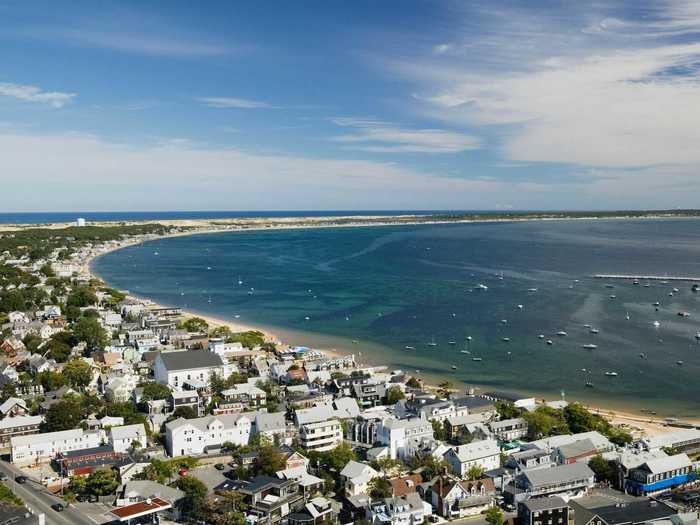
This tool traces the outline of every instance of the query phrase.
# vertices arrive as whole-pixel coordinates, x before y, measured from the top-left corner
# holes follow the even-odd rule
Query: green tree
[[[62,371],[63,377],[68,384],[75,388],[83,388],[90,384],[92,377],[92,369],[90,365],[81,359],[73,359],[65,364]]]
[[[369,491],[372,498],[378,499],[387,498],[391,496],[392,492],[392,487],[390,482],[386,478],[380,477],[376,477],[371,479],[369,483]]]
[[[520,408],[516,407],[514,403],[510,401],[504,401],[500,400],[495,403],[496,409],[501,419],[510,419],[520,417],[523,411]]]
[[[78,428],[84,416],[83,409],[79,400],[71,398],[67,398],[60,401],[52,405],[45,414],[45,419],[41,426],[42,432],[53,432]]]
[[[114,471],[110,469],[100,469],[89,474],[86,481],[86,490],[88,494],[93,494],[98,496],[102,496],[114,494],[119,484],[117,477]]]
[[[202,509],[207,493],[207,487],[198,479],[189,475],[180,477],[176,483],[176,487],[184,492],[185,494],[184,500],[182,506],[182,510],[185,515],[193,517]]]
[[[153,382],[149,382],[142,385],[143,390],[141,397],[142,401],[159,400],[166,399],[170,396],[171,392],[169,388],[165,385],[158,383]]]
[[[449,399],[453,385],[450,381],[445,380],[439,384],[437,392],[438,396],[444,399]]]
[[[231,331],[230,327],[223,325],[215,327],[210,333],[210,337],[219,337],[226,338],[232,335],[232,331]]]
[[[209,326],[206,320],[199,317],[191,317],[185,321],[181,324],[182,328],[189,332],[198,333],[207,331]]]
[[[406,386],[411,387],[409,388],[419,389],[421,388],[421,384],[419,380],[414,377],[410,377],[406,383]]]
[[[590,459],[588,465],[595,474],[597,482],[604,482],[615,483],[616,471],[614,463],[607,461],[601,455],[597,455]]]
[[[386,404],[392,405],[400,400],[405,399],[405,395],[401,388],[397,386],[393,386],[386,390]]]
[[[328,467],[340,472],[349,461],[356,460],[358,457],[348,442],[343,442],[332,450],[326,453],[327,455],[327,463]]]
[[[431,420],[431,424],[433,428],[433,432],[435,440],[443,441],[447,441],[448,435],[447,437],[447,432],[445,428],[443,423],[437,420]]]
[[[4,403],[8,399],[16,396],[16,392],[15,383],[9,382],[3,385],[0,391],[0,403]]]
[[[466,474],[467,479],[470,480],[475,480],[479,479],[483,476],[484,472],[483,468],[477,465],[472,465],[468,470]]]
[[[171,416],[172,419],[176,419],[181,417],[185,419],[193,419],[198,417],[196,410],[191,407],[187,406],[182,406],[175,409],[175,410]]]
[[[70,355],[72,350],[72,348],[65,343],[59,340],[51,338],[44,347],[47,351],[47,357],[54,360],[59,363],[66,362]]]
[[[108,337],[106,332],[97,319],[88,317],[83,317],[76,322],[73,328],[73,332],[79,341],[84,341],[87,345],[88,349],[92,350],[104,348],[108,342]]]
[[[276,472],[286,469],[286,460],[282,453],[275,447],[271,445],[267,445],[260,448],[254,464],[254,472],[257,474],[265,474],[270,476],[274,476]]]
[[[253,349],[257,347],[261,347],[265,342],[265,337],[263,333],[259,331],[247,331],[240,333],[234,334],[228,337],[226,341],[232,343],[239,342],[243,346],[250,349]]]
[[[81,308],[96,304],[98,301],[96,294],[91,288],[84,286],[79,286],[71,292],[66,301],[66,305]]]
[[[524,412],[521,417],[527,421],[528,425],[528,435],[529,439],[534,440],[553,435],[567,434],[569,431],[568,425],[564,417],[563,411],[555,409],[546,406],[542,406],[531,412]]]
[[[486,523],[489,525],[502,525],[505,523],[502,511],[497,507],[490,507],[485,514]]]
[[[64,385],[65,383],[64,377],[61,373],[53,371],[44,371],[36,375],[36,382],[42,386],[45,391],[51,391],[56,390]]]

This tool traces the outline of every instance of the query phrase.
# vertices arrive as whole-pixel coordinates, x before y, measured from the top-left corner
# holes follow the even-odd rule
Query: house
[[[49,462],[60,453],[97,447],[101,444],[101,438],[99,432],[85,432],[81,428],[64,431],[16,436],[10,439],[11,450],[11,461],[18,466],[25,466]]]
[[[333,507],[331,500],[320,496],[312,499],[307,502],[304,507],[297,512],[290,514],[288,520],[288,525],[334,525],[338,523],[338,514]]]
[[[550,452],[562,446],[582,440],[590,440],[593,444],[597,452],[601,454],[613,451],[616,447],[604,436],[596,431],[590,431],[588,432],[575,434],[557,435],[530,442],[521,443],[521,449],[524,450],[536,449],[545,450]]]
[[[481,414],[467,414],[469,415],[456,416],[446,419],[443,423],[448,439],[454,439],[461,435],[470,435],[473,425],[480,424],[484,421],[484,419]]]
[[[193,409],[199,415],[200,403],[200,398],[198,392],[195,390],[185,390],[183,391],[173,391],[170,395],[170,407],[173,412],[178,408],[183,407],[187,407]]]
[[[0,415],[2,418],[19,416],[27,414],[27,406],[25,401],[21,399],[12,397],[0,404]]]
[[[490,422],[489,426],[495,437],[500,440],[508,442],[523,438],[527,435],[528,429],[528,423],[522,418],[514,418],[498,421]]]
[[[426,518],[433,513],[429,504],[425,502],[415,493],[411,493],[403,496],[386,498],[371,502],[368,507],[367,514],[369,522],[374,524],[391,525],[420,525],[426,522]]]
[[[127,452],[135,446],[139,448],[146,447],[148,443],[146,431],[143,423],[128,425],[111,427],[109,431],[109,441],[117,453]]]
[[[535,449],[531,449],[529,450],[520,451],[509,455],[506,461],[506,466],[516,470],[516,472],[522,471],[526,469],[545,468],[549,468],[553,466],[551,453],[545,450]]]
[[[39,433],[41,423],[43,422],[43,416],[18,415],[13,417],[6,417],[0,421],[0,447],[3,451],[8,452],[12,438],[16,436],[23,436]]]
[[[171,521],[176,521],[180,519],[181,515],[180,511],[182,502],[185,496],[184,492],[176,488],[170,487],[153,481],[145,480],[133,480],[125,483],[118,488],[116,495],[116,506],[121,507],[133,505],[150,500],[159,500],[168,502],[170,506],[166,513],[162,513],[163,517]]]
[[[94,471],[101,469],[121,466],[132,462],[124,454],[115,452],[111,445],[99,445],[101,446],[86,449],[76,450],[59,453],[55,459],[59,471],[63,477],[82,476],[88,475]]]
[[[218,355],[207,351],[190,350],[183,351],[159,353],[155,359],[154,372],[156,382],[180,389],[187,381],[196,380],[208,384],[213,375],[223,378],[227,378],[229,369]]]
[[[669,449],[676,453],[684,452],[690,454],[700,452],[700,430],[696,429],[683,429],[677,431],[644,438],[640,442],[641,447],[650,451],[665,449]]]
[[[240,446],[247,445],[251,434],[253,418],[247,414],[231,414],[216,416],[209,416],[193,419],[179,418],[166,424],[166,450],[171,457],[187,455],[198,455],[220,450],[224,443],[229,442]]]
[[[464,481],[450,475],[441,475],[432,481],[429,489],[426,495],[430,500],[435,511],[441,516],[449,520],[459,518],[478,515],[494,505],[495,499],[495,488],[493,482],[488,479],[483,479],[471,481]]]
[[[256,412],[254,422],[254,434],[261,434],[265,436],[273,442],[282,445],[291,445],[292,441],[292,437],[288,431],[284,412],[269,413],[265,412]]]
[[[515,497],[516,501],[521,501],[530,497],[536,497],[559,496],[566,500],[570,498],[585,495],[594,484],[595,476],[592,470],[584,462],[575,463],[547,468],[527,470],[516,478],[516,489]]]
[[[376,428],[376,442],[389,448],[389,455],[391,459],[402,458],[410,455],[409,444],[412,442],[416,443],[424,439],[432,439],[434,434],[433,426],[428,418],[422,418],[402,419],[388,418],[381,421]]]
[[[16,368],[12,365],[8,363],[9,364],[0,364],[0,374],[6,377],[10,380],[14,382],[19,382],[19,375]]]
[[[14,337],[9,337],[3,341],[0,345],[0,350],[8,356],[13,357],[17,355],[17,353],[24,351],[26,348],[22,341]]]
[[[329,420],[333,418],[342,420],[347,419],[353,419],[358,416],[360,412],[359,407],[355,399],[349,398],[338,398],[333,401],[325,403],[321,403],[313,407],[306,409],[300,409],[295,411],[294,416],[296,424],[301,425],[307,423],[312,423]]]
[[[450,399],[456,408],[456,412],[462,413],[466,410],[467,415],[481,415],[486,420],[493,419],[497,414],[497,410],[493,401],[482,396],[472,395],[468,395],[463,397],[457,397]]]
[[[453,473],[458,476],[465,477],[471,468],[476,467],[487,471],[500,467],[500,449],[496,440],[482,440],[451,448],[444,454],[444,458],[448,463]]]
[[[637,467],[630,469],[625,485],[626,490],[638,496],[648,496],[662,493],[696,480],[697,476],[689,459],[685,452],[663,458],[649,460]]]
[[[418,474],[411,474],[389,479],[391,486],[391,496],[397,497],[416,492],[418,487],[422,482],[422,477]]]
[[[244,407],[254,409],[265,406],[266,404],[266,392],[254,385],[247,383],[233,385],[232,388],[222,391],[221,394],[226,403],[241,403]]]
[[[343,439],[343,433],[342,426],[339,420],[335,419],[321,421],[312,423],[301,424],[299,428],[299,439],[301,447],[309,451],[317,451],[319,452],[332,450],[342,443]]]
[[[34,374],[38,374],[43,372],[52,371],[56,369],[56,361],[52,359],[47,359],[39,354],[32,354],[28,361],[29,367]]]
[[[380,475],[377,471],[367,464],[351,460],[345,466],[340,473],[341,482],[344,488],[344,492],[346,496],[355,496],[361,494],[365,494],[369,492],[369,482]]]
[[[248,481],[240,480],[227,480],[215,488],[215,493],[222,494],[233,492],[240,495],[249,515],[255,518],[252,522],[269,525],[275,525],[287,521],[290,515],[301,511],[305,506],[304,498],[299,489],[298,485],[295,481],[266,476],[258,476]]]
[[[107,400],[114,402],[123,403],[129,401],[131,398],[133,393],[139,382],[139,378],[134,375],[126,375],[121,377],[117,377],[109,379],[104,388],[104,394]]]
[[[608,525],[638,525],[650,523],[659,520],[669,520],[678,514],[676,510],[660,501],[644,498],[623,498],[619,501],[612,502],[607,498],[602,498],[593,496],[570,501],[570,505],[573,510],[575,525],[603,524]]]
[[[650,451],[642,449],[625,449],[620,452],[615,460],[616,470],[617,476],[615,482],[615,487],[619,490],[624,490],[625,486],[625,482],[629,475],[630,470],[638,467],[650,460],[669,457],[663,450],[658,450]]]
[[[276,472],[276,476],[281,479],[287,479],[295,481],[299,486],[304,497],[308,499],[311,495],[322,492],[325,484],[324,480],[312,475],[308,471],[308,459],[299,453],[290,449],[282,451],[286,456],[286,469]]]
[[[557,448],[556,451],[557,462],[560,464],[567,464],[579,461],[584,461],[586,462],[598,454],[596,447],[590,439],[584,439],[575,442],[563,445]]]
[[[485,398],[495,402],[501,401],[502,402],[512,403],[515,407],[519,408],[530,409],[536,407],[536,402],[535,398],[520,395],[516,393],[504,391],[492,391],[482,394]]]
[[[521,525],[567,525],[569,521],[570,508],[566,501],[559,497],[553,497],[529,499],[518,503],[518,520]]]

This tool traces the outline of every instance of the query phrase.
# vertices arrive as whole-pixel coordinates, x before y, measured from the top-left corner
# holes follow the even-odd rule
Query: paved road
[[[107,521],[107,516],[99,517],[101,510],[96,511],[97,516],[90,515],[73,507],[66,508],[63,512],[58,512],[52,509],[51,505],[63,500],[53,495],[41,484],[31,479],[24,484],[14,482],[15,477],[22,474],[21,470],[8,462],[0,461],[0,471],[6,474],[9,478],[4,483],[19,497],[25,502],[26,506],[36,514],[44,513],[46,517],[46,525],[94,525]],[[102,509],[96,505],[96,509]]]

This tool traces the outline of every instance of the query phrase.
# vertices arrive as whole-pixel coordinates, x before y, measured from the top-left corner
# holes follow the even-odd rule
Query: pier
[[[700,282],[700,277],[669,276],[645,275],[635,275],[613,274],[596,274],[592,277],[599,279],[611,279],[649,281],[670,281],[693,282]]]

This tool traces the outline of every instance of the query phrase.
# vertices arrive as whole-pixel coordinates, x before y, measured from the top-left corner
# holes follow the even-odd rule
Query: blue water
[[[211,234],[165,239],[111,253],[96,260],[95,270],[112,285],[161,302],[227,318],[240,314],[240,321],[269,326],[299,344],[329,344],[362,355],[362,359],[436,377],[448,376],[457,384],[532,392],[552,398],[564,391],[567,397],[639,409],[653,409],[664,415],[697,416],[700,405],[700,348],[693,335],[700,330],[700,293],[691,292],[689,283],[608,283],[590,277],[595,273],[620,273],[700,276],[700,221],[689,219],[645,220],[588,220],[291,230]],[[590,334],[585,323],[600,330],[598,335]],[[539,333],[554,342],[551,346],[538,338]],[[596,350],[584,350],[583,344],[597,344]],[[678,317],[679,310],[691,313],[689,318]],[[605,372],[618,372],[618,377],[606,377]],[[478,284],[485,284],[489,290],[476,290]],[[651,303],[661,302],[658,312]],[[554,335],[564,329],[566,337]],[[669,296],[674,286],[681,290]]]
[[[88,221],[127,221],[209,219],[299,217],[352,216],[391,215],[430,215],[444,213],[467,213],[462,211],[431,210],[413,211],[388,210],[360,211],[344,211],[340,210],[324,211],[314,211],[164,211],[146,211],[128,212],[124,211],[102,212],[79,211],[73,212],[30,212],[0,213],[0,224],[40,224],[72,222],[79,218],[84,218]],[[500,213],[487,211],[482,213]]]

